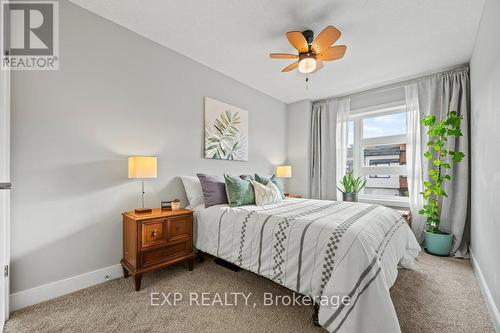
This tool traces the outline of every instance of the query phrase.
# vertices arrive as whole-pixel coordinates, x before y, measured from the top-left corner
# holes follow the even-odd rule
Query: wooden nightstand
[[[134,279],[135,290],[139,292],[143,273],[161,269],[180,262],[187,261],[189,265],[189,270],[192,270],[195,258],[192,247],[192,210],[182,209],[174,211],[170,210],[153,209],[152,213],[136,214],[134,211],[123,213],[123,258],[121,262],[125,279],[131,274]]]
[[[302,198],[302,195],[295,194],[285,193],[285,197],[288,198]]]
[[[410,210],[398,209],[398,212],[400,212],[402,216],[411,228],[412,224],[412,215]]]

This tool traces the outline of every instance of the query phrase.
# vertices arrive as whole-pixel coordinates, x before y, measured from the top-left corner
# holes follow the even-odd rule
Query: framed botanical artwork
[[[210,159],[236,160],[239,161],[248,161],[248,111],[216,100],[209,97],[205,97],[205,158]]]

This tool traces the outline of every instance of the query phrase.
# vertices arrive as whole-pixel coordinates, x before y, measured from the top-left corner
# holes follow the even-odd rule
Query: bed
[[[369,204],[302,199],[287,199],[282,202],[265,206],[245,206],[233,208],[223,205],[195,209],[195,247],[200,251],[205,252],[269,279],[298,293],[309,296],[319,305],[319,324],[330,332],[401,332],[389,290],[396,280],[398,266],[411,269],[420,250],[419,245],[409,227],[399,213],[387,207]],[[345,296],[349,296],[347,304],[330,301]]]

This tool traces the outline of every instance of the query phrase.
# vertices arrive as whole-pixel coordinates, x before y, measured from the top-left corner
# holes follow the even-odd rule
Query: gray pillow
[[[210,175],[204,174],[197,174],[198,179],[199,178],[205,200],[205,207],[209,207],[214,205],[223,204],[228,204],[225,186],[225,181],[223,176]]]

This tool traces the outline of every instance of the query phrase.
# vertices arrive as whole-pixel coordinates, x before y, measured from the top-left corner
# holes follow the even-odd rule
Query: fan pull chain
[[[305,81],[306,83],[306,91],[309,91],[309,74],[307,74],[306,77]]]

